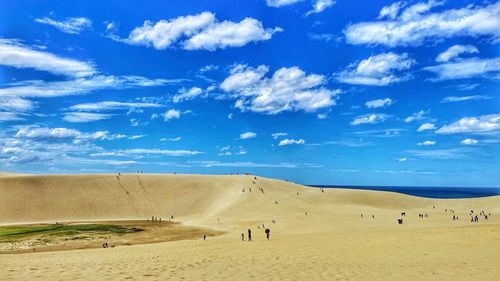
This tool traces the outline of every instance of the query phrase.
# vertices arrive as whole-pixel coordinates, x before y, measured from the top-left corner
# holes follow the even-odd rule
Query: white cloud
[[[391,19],[395,19],[397,17],[400,10],[402,8],[406,5],[405,4],[399,1],[400,2],[396,2],[388,6],[385,6],[380,10],[379,15],[377,19],[387,18]]]
[[[418,146],[431,146],[437,144],[435,143],[437,142],[433,141],[425,140],[427,141],[417,143]]]
[[[458,57],[462,54],[468,54],[479,53],[478,49],[474,46],[469,44],[470,45],[458,45],[458,44],[450,47],[445,51],[439,54],[436,58],[436,62],[447,62],[453,59]]]
[[[224,146],[226,147],[221,148],[218,154],[219,155],[224,156],[239,155],[243,155],[247,153],[247,152],[242,146],[234,147],[228,146]]]
[[[72,123],[85,123],[97,121],[111,118],[114,115],[110,114],[93,113],[81,112],[71,112],[69,113],[65,113],[63,119],[65,121]]]
[[[409,75],[397,76],[397,72],[408,69],[415,64],[415,60],[408,57],[407,53],[397,54],[390,52],[372,56],[367,59],[361,60],[358,64],[354,63],[349,65],[346,70],[340,72],[335,75],[340,82],[359,85],[380,86],[384,86],[409,79]]]
[[[287,136],[289,134],[287,133],[282,132],[278,132],[276,133],[272,133],[271,135],[273,139],[277,139],[281,137]]]
[[[338,39],[338,37],[331,33],[324,33],[320,34],[312,33],[308,33],[308,37],[313,40],[316,40],[328,42],[332,41],[336,39]]]
[[[283,31],[283,29],[276,27],[272,29],[268,28],[264,28],[261,22],[252,18],[246,18],[238,23],[227,21],[211,25],[185,41],[183,45],[185,50],[203,50],[214,51],[219,48],[223,49],[227,47],[240,47],[252,42],[265,41],[270,39],[274,33]]]
[[[393,47],[397,46],[420,45],[426,42],[435,42],[438,40],[447,38],[468,36],[475,37],[484,36],[496,41],[500,36],[500,2],[481,7],[482,6],[469,5],[464,8],[458,9],[451,9],[435,13],[429,13],[430,9],[441,4],[441,2],[431,1],[425,2],[417,3],[404,9],[399,16],[385,20],[358,23],[347,26],[344,31],[346,37],[346,41],[351,44],[379,44]],[[380,14],[389,15],[397,15],[398,9],[394,8],[395,12],[391,14],[385,6]]]
[[[23,120],[25,119],[18,114],[19,113],[9,112],[0,112],[0,122],[12,121],[16,121]]]
[[[123,109],[149,108],[158,108],[163,107],[163,105],[154,103],[130,102],[103,101],[103,102],[90,103],[86,103],[74,105],[68,108],[71,110],[82,111],[109,111]]]
[[[121,153],[125,155],[142,155],[153,154],[168,156],[190,156],[197,155],[202,153],[204,153],[199,151],[183,150],[174,150],[152,149],[145,149],[137,148],[139,149],[134,149],[120,150],[116,152]]]
[[[441,103],[449,103],[456,102],[469,101],[486,100],[491,99],[493,98],[489,96],[479,95],[474,95],[470,96],[448,96],[442,99]]]
[[[435,130],[436,128],[436,126],[434,124],[430,123],[425,123],[421,125],[417,130],[419,132],[425,131],[428,130]]]
[[[240,135],[240,139],[244,140],[247,139],[256,138],[257,136],[257,134],[253,132],[246,132],[241,134]]]
[[[467,138],[463,140],[460,143],[464,145],[474,145],[478,143],[479,141],[475,139]]]
[[[227,115],[228,120],[229,119],[232,119],[233,118],[233,114],[231,113]]]
[[[128,137],[129,140],[133,140],[145,137],[147,135],[133,135]]]
[[[279,146],[293,145],[295,144],[300,145],[305,143],[306,142],[302,139],[294,140],[296,139],[284,139],[280,141],[278,145]]]
[[[500,114],[492,114],[488,115],[484,115],[477,117],[464,117],[457,121],[443,126],[436,131],[437,134],[446,134],[469,133],[480,133],[496,131],[500,131]]]
[[[456,159],[468,157],[473,151],[469,148],[462,147],[460,148],[443,149],[439,149],[429,150],[430,149],[422,150],[408,150],[405,152],[417,157],[423,158],[442,159]]]
[[[43,81],[24,81],[15,86],[0,88],[0,96],[36,97],[56,97],[83,94],[102,89],[120,89],[138,87],[160,86],[170,83],[177,83],[179,80],[174,80],[156,79],[152,80],[144,77],[134,76],[109,76],[97,75],[89,78],[79,78],[74,80],[49,82]]]
[[[166,112],[165,112],[164,116],[164,120],[167,121],[174,119],[179,119],[181,114],[181,112],[179,110],[171,109]]]
[[[404,158],[398,158],[397,161],[400,162],[404,162],[408,161],[408,158],[402,157]]]
[[[68,19],[58,21],[47,17],[42,18],[36,18],[35,21],[39,23],[50,25],[57,28],[63,32],[70,34],[78,34],[84,30],[91,28],[92,24],[91,20],[87,18],[81,17],[76,18],[74,17],[66,18]]]
[[[0,110],[10,111],[17,112],[25,112],[33,110],[35,106],[33,102],[29,100],[24,99],[17,97],[4,96],[0,96]]]
[[[183,138],[179,136],[180,137],[166,138],[161,138],[160,141],[171,141],[176,142],[181,140]]]
[[[280,7],[289,5],[294,4],[303,0],[266,0],[267,6],[272,7]]]
[[[490,73],[496,73],[500,72],[500,56],[495,58],[474,58],[464,59],[453,62],[444,63],[433,66],[424,67],[423,69],[427,71],[431,72],[437,75],[437,80],[461,79],[487,75]]]
[[[335,4],[335,1],[333,0],[315,0],[313,3],[313,9],[307,12],[306,14],[307,16],[314,13],[320,13],[327,9]]]
[[[112,135],[107,131],[98,131],[91,133],[85,133],[74,129],[62,128],[49,128],[43,127],[25,126],[27,127],[20,128],[15,135],[16,138],[39,139],[73,139],[74,143],[78,143],[82,141],[91,140],[110,140],[122,138],[127,137],[124,135]]]
[[[317,119],[322,120],[326,119],[327,117],[328,119],[328,114],[324,113],[322,114],[317,114]]]
[[[48,52],[36,50],[28,46],[24,45],[13,39],[0,39],[0,65],[3,65],[18,68],[30,68],[42,71],[50,72],[55,74],[73,77],[82,77],[89,76],[96,73],[96,72],[92,64],[87,62],[61,57]]]
[[[368,114],[366,115],[362,115],[355,118],[351,123],[351,125],[358,126],[356,125],[367,124],[374,124],[382,122],[384,122],[389,116],[385,114]]]
[[[277,27],[272,29],[263,27],[261,22],[252,18],[245,18],[240,23],[228,21],[218,22],[213,13],[208,12],[204,12],[196,15],[181,16],[170,20],[161,20],[155,23],[148,21],[144,22],[143,26],[135,28],[129,35],[127,39],[114,39],[123,42],[135,45],[152,46],[156,49],[165,49],[178,43],[186,50],[208,50],[213,51],[219,48],[223,49],[227,47],[238,47],[253,42],[268,40],[272,37],[273,33],[282,31],[282,29]]]
[[[176,103],[183,101],[193,100],[194,99],[202,94],[203,94],[203,90],[201,88],[197,87],[193,87],[189,89],[183,88],[179,89],[178,94],[176,94],[173,98],[173,102]]]
[[[233,94],[233,98],[237,99],[235,106],[243,111],[249,110],[255,112],[270,114],[277,114],[284,111],[302,111],[311,112],[323,108],[335,105],[335,96],[341,92],[338,90],[331,90],[323,87],[327,80],[323,75],[313,74],[307,75],[304,71],[297,67],[283,68],[278,69],[270,78],[264,77],[269,70],[267,66],[262,65],[256,68],[249,67],[245,65],[236,65],[231,70],[231,75],[220,84],[220,88],[225,91]]]
[[[384,98],[386,99],[379,99],[368,101],[364,105],[368,108],[377,108],[389,106],[394,102],[389,98]]]
[[[199,69],[200,74],[201,73],[204,73],[217,70],[219,69],[219,66],[218,65],[210,64],[211,65],[206,65]]]
[[[420,110],[420,111],[413,114],[412,115],[405,118],[404,122],[409,123],[415,121],[427,119],[429,117],[425,116],[430,112],[428,111]]]

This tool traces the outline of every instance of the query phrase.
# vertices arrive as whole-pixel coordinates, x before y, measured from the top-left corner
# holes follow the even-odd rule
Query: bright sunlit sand
[[[470,199],[429,199],[378,191],[311,188],[283,181],[246,175],[221,176],[133,174],[115,175],[3,175],[0,180],[0,220],[4,226],[0,230],[0,273],[3,280],[111,280],[136,279],[235,280],[259,279],[267,280],[497,280],[499,275],[500,249],[500,196]],[[80,222],[142,229],[123,233],[96,232],[55,235],[48,233],[7,241],[8,237],[1,235],[6,226],[38,224],[53,225],[57,222],[66,225],[76,225]],[[478,216],[478,222],[471,222],[471,210]],[[264,229],[270,229],[270,241],[266,239]],[[252,242],[248,241],[248,228],[252,233]],[[402,217],[403,225],[397,222]]]

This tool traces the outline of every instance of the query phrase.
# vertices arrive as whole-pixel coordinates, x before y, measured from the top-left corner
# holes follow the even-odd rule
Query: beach
[[[320,189],[252,175],[228,175],[220,176],[143,174],[69,175],[25,175],[8,174],[0,176],[0,222],[3,226],[34,223],[120,221],[146,221],[154,216],[170,219],[182,226],[214,233],[203,240],[203,231],[176,241],[153,241],[131,245],[121,245],[114,248],[99,248],[21,253],[0,253],[0,273],[3,280],[122,280],[126,279],[177,280],[431,280],[497,280],[499,275],[500,253],[500,196],[468,199],[433,199],[410,196],[391,192],[341,189]],[[471,222],[471,211],[480,216],[478,222]],[[247,229],[252,230],[252,242],[248,241]],[[270,240],[266,239],[264,229],[270,229]],[[240,241],[242,232],[246,241]],[[488,215],[487,221],[480,211]],[[404,223],[397,224],[401,217]]]

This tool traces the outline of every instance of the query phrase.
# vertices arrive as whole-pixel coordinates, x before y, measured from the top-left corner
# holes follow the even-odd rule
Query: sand
[[[283,181],[250,176],[132,175],[107,175],[1,176],[0,181],[0,224],[14,224],[65,221],[129,220],[146,219],[153,215],[167,217],[174,215],[176,221],[190,227],[202,227],[225,233],[206,239],[191,237],[187,240],[125,246],[110,249],[92,249],[23,254],[0,254],[0,280],[110,280],[139,279],[164,280],[500,280],[500,196],[472,199],[427,199],[388,192],[339,189],[322,191]],[[478,223],[470,223],[470,209],[477,213],[483,210],[491,215],[487,222],[482,216]],[[242,242],[240,237],[250,227],[253,232],[253,242]],[[261,225],[271,228],[271,241],[266,240]],[[402,225],[396,224],[401,212],[407,212]],[[450,209],[460,218],[452,222]],[[429,218],[419,218],[418,213],[427,213]]]

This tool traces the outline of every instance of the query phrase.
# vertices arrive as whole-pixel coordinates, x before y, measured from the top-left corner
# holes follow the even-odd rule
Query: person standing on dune
[[[268,241],[270,238],[270,231],[267,227],[265,230],[266,237]]]
[[[252,230],[248,229],[248,241],[251,241],[251,231]]]

